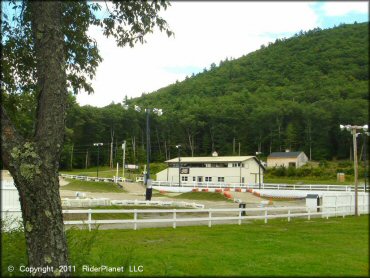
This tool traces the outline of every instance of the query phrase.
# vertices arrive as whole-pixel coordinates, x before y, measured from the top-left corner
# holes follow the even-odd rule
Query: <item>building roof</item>
[[[216,157],[211,156],[209,157],[180,157],[182,163],[217,163],[236,162],[240,162],[255,158],[254,156],[214,156]],[[165,161],[167,163],[177,163],[178,161],[178,157]]]
[[[299,156],[302,152],[303,151],[298,151],[294,152],[274,152],[269,155],[268,158],[295,158]]]

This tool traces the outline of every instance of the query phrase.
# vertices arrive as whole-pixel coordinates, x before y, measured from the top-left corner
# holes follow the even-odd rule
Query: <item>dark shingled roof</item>
[[[298,151],[294,152],[275,152],[271,153],[268,157],[274,158],[272,157],[278,158],[276,157],[283,158],[294,158],[299,156],[302,152],[303,151]]]

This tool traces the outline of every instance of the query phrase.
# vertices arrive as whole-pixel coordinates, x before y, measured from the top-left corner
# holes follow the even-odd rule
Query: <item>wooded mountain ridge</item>
[[[368,122],[369,92],[368,52],[369,48],[368,23],[341,25],[331,29],[322,30],[318,28],[305,32],[301,32],[288,39],[278,39],[274,42],[238,59],[221,61],[218,66],[214,64],[204,71],[139,98],[126,100],[129,109],[125,110],[123,104],[112,104],[103,108],[73,105],[69,111],[67,125],[69,130],[63,166],[67,166],[71,143],[75,145],[76,154],[80,151],[80,159],[76,158],[73,163],[83,167],[85,160],[84,153],[89,149],[95,153],[90,143],[100,141],[110,143],[113,137],[115,158],[120,162],[121,142],[127,141],[127,160],[132,163],[145,160],[145,114],[134,111],[134,104],[144,108],[162,108],[164,112],[162,118],[151,113],[151,151],[152,161],[161,161],[177,156],[175,145],[182,144],[182,156],[208,156],[215,150],[220,155],[237,155],[240,151],[240,155],[253,155],[259,150],[265,157],[271,152],[289,149],[293,151],[301,150],[314,160],[341,158],[349,158],[352,146],[350,133],[339,130],[339,124],[355,124],[362,125]],[[103,160],[107,161],[109,153],[109,146],[103,154]]]

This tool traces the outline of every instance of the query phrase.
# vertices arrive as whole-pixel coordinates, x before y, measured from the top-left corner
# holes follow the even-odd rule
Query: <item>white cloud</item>
[[[95,28],[90,29],[91,35],[95,37],[104,60],[99,66],[93,85],[96,94],[88,96],[84,93],[80,93],[76,98],[81,105],[88,104],[99,106],[105,106],[113,101],[118,102],[122,101],[126,93],[130,97],[140,96],[142,92],[151,92],[179,80],[192,73],[183,71],[188,68],[208,68],[211,63],[217,63],[227,57],[237,58],[257,49],[263,44],[274,40],[283,34],[292,33],[317,27],[318,18],[309,2],[172,2],[170,7],[162,15],[175,33],[175,37],[168,38],[165,34],[157,32],[147,37],[147,45],[137,45],[133,48],[117,48],[113,39],[107,39]]]
[[[352,12],[363,13],[368,13],[369,6],[368,1],[355,1],[351,2],[325,2],[321,8],[327,16],[342,16]]]

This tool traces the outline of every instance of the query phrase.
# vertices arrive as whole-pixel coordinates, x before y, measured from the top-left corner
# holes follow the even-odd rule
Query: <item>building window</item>
[[[196,177],[193,177],[193,182],[197,181],[196,180]]]
[[[240,167],[240,163],[232,163],[232,167]]]
[[[224,177],[218,177],[218,182],[224,182],[225,181]]]
[[[205,177],[205,181],[207,182],[211,182],[212,181],[212,177]]]
[[[182,177],[182,181],[188,181],[188,177],[186,176],[182,176],[181,179]]]

